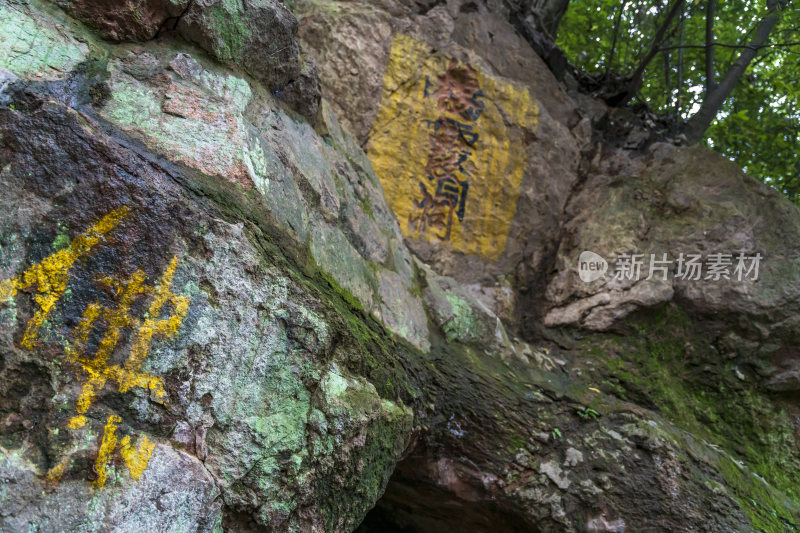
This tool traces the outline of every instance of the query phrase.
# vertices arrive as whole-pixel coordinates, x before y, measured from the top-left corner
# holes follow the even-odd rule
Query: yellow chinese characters
[[[98,244],[103,236],[115,228],[130,211],[126,206],[110,213],[71,242],[70,246],[47,257],[27,270],[16,278],[0,282],[0,303],[15,297],[18,290],[22,290],[35,286],[37,290],[34,300],[39,308],[29,322],[21,344],[23,348],[32,349],[35,345],[39,329],[65,292],[69,278],[69,271],[77,260]]]
[[[97,302],[88,305],[75,332],[76,342],[69,350],[68,359],[78,363],[88,376],[77,402],[77,415],[70,419],[68,427],[74,430],[83,427],[87,420],[85,415],[108,380],[116,381],[120,393],[135,387],[149,389],[157,401],[163,401],[165,394],[162,378],[140,371],[149,350],[153,337],[170,338],[176,334],[188,310],[189,298],[171,293],[171,286],[178,263],[178,257],[174,256],[158,284],[152,288],[144,284],[145,274],[139,269],[126,279],[107,277],[100,280],[116,294],[116,306],[112,308],[103,307]],[[137,448],[132,447],[130,436],[125,436],[119,443],[120,453],[134,480],[139,480],[147,465],[155,446],[143,435]],[[97,487],[103,487],[107,478],[107,466],[117,445],[116,429],[121,420],[117,415],[110,415],[104,430],[103,438],[95,464],[96,478],[94,482]],[[136,329],[130,354],[123,365],[109,363],[109,359],[118,344],[122,331],[126,328]],[[102,321],[107,326],[94,357],[87,356],[85,352],[89,337],[93,329]],[[131,316],[131,307],[136,297],[153,295],[144,321]],[[159,318],[167,304],[171,305],[171,314],[166,318]]]
[[[66,344],[66,359],[77,365],[79,377],[85,378],[76,406],[76,413],[67,424],[70,429],[76,430],[86,426],[88,412],[97,396],[109,380],[116,383],[121,394],[137,386],[150,391],[151,398],[163,404],[166,395],[162,377],[143,372],[142,368],[154,339],[169,339],[176,335],[187,313],[190,299],[172,292],[172,284],[178,265],[178,257],[174,256],[156,285],[147,285],[145,273],[138,268],[130,277],[102,276],[97,281],[111,291],[113,305],[105,306],[96,301],[87,306],[74,332],[74,340]],[[35,312],[28,322],[20,346],[27,349],[34,349],[39,339],[39,331],[67,290],[71,277],[70,271],[78,260],[101,242],[104,236],[113,230],[130,211],[126,206],[111,212],[72,241],[68,247],[50,255],[15,278],[0,282],[0,304],[14,298],[20,290],[34,289]],[[110,414],[107,419],[94,467],[97,476],[93,482],[98,488],[105,485],[108,475],[107,468],[114,452],[118,450],[133,479],[138,481],[146,468],[155,447],[146,436],[139,437],[135,447],[130,436],[117,437],[118,426],[122,421],[118,415]],[[130,353],[123,363],[112,363],[112,357],[126,330],[131,332]],[[67,455],[44,476],[47,481],[58,482],[71,460]],[[144,317],[138,318],[131,313],[138,298],[150,299]],[[92,355],[88,351],[95,334],[100,336]]]
[[[87,306],[80,324],[76,329],[76,344],[69,349],[68,359],[79,364],[88,376],[77,403],[77,415],[70,420],[69,427],[75,429],[82,427],[86,421],[85,413],[89,410],[97,394],[109,379],[117,382],[121,393],[135,387],[150,389],[157,400],[162,400],[165,395],[162,378],[141,372],[141,367],[148,353],[152,338],[157,335],[167,339],[175,335],[188,309],[189,299],[172,293],[170,289],[178,262],[177,255],[171,261],[158,285],[154,288],[144,285],[145,274],[139,269],[129,279],[103,278],[102,282],[110,287],[118,295],[116,308],[106,308],[95,302]],[[130,354],[123,365],[115,364],[109,366],[109,358],[116,347],[122,332],[126,328],[137,328]],[[86,357],[85,350],[89,335],[100,319],[107,325],[105,333],[99,343],[97,353],[92,357]],[[137,296],[154,295],[144,321],[130,316],[131,307]],[[160,319],[161,311],[167,303],[172,305],[172,313],[168,318]]]
[[[99,451],[94,466],[95,471],[97,476],[93,482],[98,487],[103,487],[107,480],[108,474],[107,467],[118,441],[116,432],[121,419],[118,415],[110,415],[107,421]],[[132,447],[130,436],[125,436],[120,443],[120,453],[132,476],[135,481],[139,480],[147,465],[154,449],[155,445],[149,442],[146,436],[142,438],[137,448]]]
[[[439,52],[431,52],[430,46],[407,35],[399,34],[394,38],[386,71],[380,105],[369,136],[367,152],[405,237],[455,251],[495,260],[503,253],[516,209],[523,177],[528,164],[526,136],[538,129],[539,113],[538,103],[529,91],[483,72],[479,66],[465,63]]]

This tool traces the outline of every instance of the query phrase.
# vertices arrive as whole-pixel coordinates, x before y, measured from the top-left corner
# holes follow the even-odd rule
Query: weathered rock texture
[[[682,426],[738,454],[793,497],[797,468],[795,406],[786,393],[797,388],[798,241],[798,208],[707,150],[652,143],[646,129],[625,110],[613,110],[586,95],[564,89],[530,46],[531,34],[517,31],[524,25],[546,34],[556,13],[542,13],[543,3],[466,2],[346,2],[310,0],[298,3],[301,41],[320,60],[322,91],[368,152],[410,249],[439,272],[455,277],[461,287],[488,307],[513,332],[536,344],[547,339],[559,347],[573,383],[579,373],[598,390],[660,410]],[[648,279],[647,262],[641,280],[613,280],[613,267],[622,254],[679,256],[729,254],[734,262],[738,253],[763,257],[758,282],[721,278],[677,279],[674,262],[667,280]],[[578,258],[585,249],[601,255],[611,263],[608,276],[587,284],[578,277]],[[745,508],[758,527],[777,528],[796,519],[765,518],[769,506]],[[584,521],[589,529],[618,528],[615,515]],[[388,515],[401,522],[403,510],[394,502]],[[457,320],[449,318],[441,325],[447,339]],[[414,473],[402,467],[393,487]],[[453,309],[430,300],[426,291],[428,309]],[[552,69],[556,56],[544,54]]]
[[[153,38],[165,25],[169,20],[173,20],[182,15],[191,2],[190,0],[126,0],[122,2],[117,2],[106,0],[94,0],[75,2],[68,0],[51,0],[57,5],[81,21],[97,29],[104,38],[114,41],[145,41]]]
[[[508,323],[516,324],[515,293],[508,287],[528,284],[531,273],[545,270],[555,249],[556,235],[570,191],[577,184],[581,145],[589,141],[585,128],[575,128],[579,118],[576,106],[560,88],[539,57],[503,17],[474,2],[435,3],[423,10],[396,3],[300,1],[300,39],[318,58],[324,95],[366,148],[410,248],[438,270],[466,284]]]
[[[295,38],[298,26],[297,19],[282,2],[274,0],[127,0],[120,2],[97,0],[86,2],[75,2],[64,0],[51,0],[68,13],[98,31],[103,38],[113,41],[135,42],[152,40],[160,33],[168,35],[175,32],[187,41],[195,43],[222,63],[242,70],[274,91],[275,95],[314,124],[318,119],[320,91],[315,62],[302,52]],[[8,40],[12,43],[20,39],[21,35],[17,34]]]
[[[280,86],[297,77],[300,71],[299,48],[294,38],[297,28],[297,21],[290,11],[281,2],[273,0],[259,0],[246,2],[218,0],[194,0],[179,22],[177,28],[181,35],[191,42],[195,42],[219,60],[239,65],[254,78],[265,81],[269,86]]]
[[[784,530],[798,525],[797,388],[798,209],[704,150],[634,142],[637,152],[603,136],[611,111],[583,95],[567,94],[507,20],[507,12],[474,2],[295,2],[304,54],[294,37],[297,22],[282,2],[89,3],[0,2],[0,449],[0,530],[79,531],[713,531]],[[578,281],[575,260],[586,247],[614,261],[618,253],[746,251],[765,255],[759,284],[673,282],[660,285]]]
[[[551,278],[546,293],[550,305],[554,305],[543,318],[546,325],[573,323],[592,329],[608,329],[617,320],[643,306],[652,307],[675,298],[691,309],[739,323],[739,334],[781,338],[794,345],[798,340],[798,305],[800,301],[800,250],[786,244],[800,242],[800,223],[795,206],[784,201],[777,192],[744,175],[736,168],[700,148],[676,148],[671,145],[654,145],[646,156],[634,159],[625,157],[626,168],[619,168],[620,156],[611,152],[592,173],[592,178],[572,200],[567,209],[566,238],[561,241],[556,261],[557,274]],[[763,256],[757,283],[743,283],[731,272],[727,279],[704,274],[698,279],[670,279],[663,283],[660,275],[649,281],[617,280],[610,277],[588,284],[579,280],[575,258],[584,250],[591,250],[614,262],[624,253],[656,254],[659,259],[665,252],[670,257],[730,253],[733,271],[738,253]]]

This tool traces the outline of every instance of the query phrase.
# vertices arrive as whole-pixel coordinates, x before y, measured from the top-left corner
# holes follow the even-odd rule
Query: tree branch
[[[679,49],[678,55],[677,74],[677,93],[675,103],[675,115],[680,118],[682,110],[683,75],[683,49]],[[684,41],[685,29],[685,21],[684,14],[681,12],[680,27],[680,32],[679,43],[682,45]]]
[[[611,46],[608,58],[606,65],[606,77],[610,70],[612,65],[616,47],[620,26],[622,13],[627,4],[627,0],[624,0],[620,5],[616,16],[614,28],[614,32]]]
[[[716,0],[707,0],[706,21],[706,54],[705,59],[706,81],[706,88],[707,92],[712,92],[715,86],[714,57],[714,39],[713,30],[716,2]]]
[[[670,109],[672,102],[672,97],[671,74],[670,55],[667,51],[663,53],[664,65],[664,70],[666,93],[665,109]]]
[[[642,84],[644,71],[647,66],[661,49],[661,45],[668,30],[676,16],[683,11],[682,9],[685,4],[685,0],[675,0],[672,6],[669,10],[663,22],[657,31],[651,46],[649,50],[640,63],[632,75],[628,84],[626,91],[609,104],[616,106],[622,106],[637,94]]]
[[[536,53],[543,59],[557,79],[562,80],[566,71],[570,68],[569,63],[566,57],[550,36],[543,32],[532,27],[526,20],[524,15],[520,10],[516,3],[510,0],[506,0],[506,5],[509,10],[509,21],[522,38],[526,40]],[[559,4],[563,4],[563,11],[566,11],[566,6],[569,0],[557,0]],[[552,29],[555,32],[557,28]]]
[[[700,110],[692,117],[687,122],[684,128],[684,133],[691,144],[699,141],[717,114],[720,108],[738,82],[750,63],[757,54],[759,49],[763,47],[773,29],[780,19],[781,12],[787,5],[789,0],[768,0],[768,15],[762,19],[757,28],[755,37],[748,46],[744,47],[740,55],[714,90],[707,93]]]
[[[713,43],[712,46],[723,47],[737,49],[752,49],[756,51],[767,48],[775,48],[800,46],[800,41],[795,42],[762,44],[764,45],[754,46],[753,43],[744,45],[720,43]],[[668,51],[682,48],[689,49],[704,49],[708,48],[708,45],[677,45],[673,46],[660,47],[659,51]]]

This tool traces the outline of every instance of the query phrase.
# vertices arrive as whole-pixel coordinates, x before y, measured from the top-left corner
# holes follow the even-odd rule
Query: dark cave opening
[[[507,533],[536,533],[537,529],[524,521],[515,513],[501,507],[497,502],[479,497],[464,499],[430,479],[422,479],[419,473],[430,469],[420,468],[419,462],[410,458],[399,463],[388,484],[384,494],[367,514],[356,533],[440,533],[444,532]]]

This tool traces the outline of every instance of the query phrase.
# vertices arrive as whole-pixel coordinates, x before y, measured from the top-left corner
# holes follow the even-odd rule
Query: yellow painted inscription
[[[121,440],[120,452],[128,468],[133,479],[138,481],[146,468],[156,444],[151,443],[146,436],[142,436],[138,446],[134,448],[132,444],[130,436],[126,436]]]
[[[16,278],[0,282],[0,303],[16,296],[17,291],[35,287],[37,292],[33,298],[39,308],[29,322],[21,344],[22,348],[31,349],[35,346],[39,329],[63,295],[70,277],[69,272],[76,261],[99,243],[104,235],[114,229],[129,211],[128,207],[123,207],[108,214],[81,235],[75,238],[68,247],[52,254],[30,268]]]
[[[429,52],[431,47],[402,34],[394,39],[385,77],[380,109],[373,125],[367,149],[370,158],[406,237],[449,247],[453,250],[495,259],[503,252],[510,227],[515,214],[520,185],[527,162],[524,139],[525,131],[534,131],[538,123],[538,105],[527,91],[484,74],[477,68],[441,54]]]
[[[105,426],[101,445],[94,465],[94,469],[97,476],[93,483],[98,487],[104,487],[108,477],[108,467],[113,453],[117,447],[118,442],[117,431],[121,418],[117,415],[110,415]],[[139,481],[149,461],[155,446],[144,436],[140,438],[139,446],[135,447],[131,444],[131,437],[126,435],[119,442],[120,453],[133,479]]]
[[[74,340],[66,346],[67,361],[77,364],[79,377],[86,377],[76,404],[76,414],[66,423],[69,429],[78,430],[88,424],[87,414],[99,393],[109,381],[116,382],[120,394],[137,387],[149,390],[152,399],[162,403],[166,396],[162,377],[143,372],[142,368],[154,339],[168,339],[176,335],[188,310],[190,298],[174,294],[171,289],[178,262],[178,256],[174,256],[160,279],[154,286],[147,285],[145,273],[138,269],[128,278],[105,276],[98,281],[113,294],[114,305],[107,307],[95,302],[88,304],[74,333]],[[18,277],[0,282],[0,304],[14,298],[20,290],[35,288],[34,300],[38,308],[27,324],[21,347],[31,349],[36,346],[39,330],[65,293],[70,279],[70,271],[75,262],[99,243],[104,235],[112,231],[130,211],[126,206],[110,213],[71,242],[68,247],[49,256],[31,267]],[[117,435],[118,426],[122,421],[118,415],[110,414],[107,419],[94,467],[97,476],[93,482],[98,488],[105,485],[112,456],[117,448],[134,481],[138,481],[145,470],[155,447],[146,436],[140,436],[135,447],[127,434],[119,441]],[[133,332],[130,353],[123,364],[112,364],[111,359],[125,330]],[[44,476],[48,481],[58,481],[70,463],[67,455]],[[150,298],[144,318],[132,316],[132,308],[137,298]],[[94,354],[88,353],[89,342],[95,329],[102,333]]]
[[[54,467],[49,470],[45,476],[45,479],[50,482],[58,482],[66,470],[70,460],[70,457],[65,457],[58,463]]]
[[[172,260],[157,286],[151,287],[144,284],[145,274],[139,269],[129,279],[105,278],[101,281],[116,293],[118,303],[114,309],[106,308],[97,303],[90,304],[84,312],[82,320],[75,332],[76,341],[69,351],[69,359],[79,364],[88,376],[77,402],[77,415],[70,420],[69,427],[74,429],[82,426],[86,420],[85,415],[91,406],[97,394],[109,380],[117,381],[120,393],[135,387],[149,389],[156,400],[161,401],[164,397],[163,378],[142,372],[141,367],[149,351],[150,344],[154,336],[169,338],[176,334],[188,309],[189,299],[172,293],[170,289],[178,262],[177,255]],[[116,347],[124,328],[136,328],[130,355],[123,365],[109,363],[109,358]],[[96,354],[90,357],[84,353],[91,331],[101,322],[106,325],[105,333],[99,343]],[[130,316],[131,307],[136,297],[153,295],[146,318],[142,320]],[[171,304],[172,314],[164,319],[159,318],[166,303]]]
[[[122,420],[118,415],[110,415],[105,426],[102,440],[95,463],[94,468],[97,476],[93,483],[98,487],[103,487],[107,480],[108,475],[107,468],[111,456],[117,445],[117,438],[116,434],[117,426]]]

